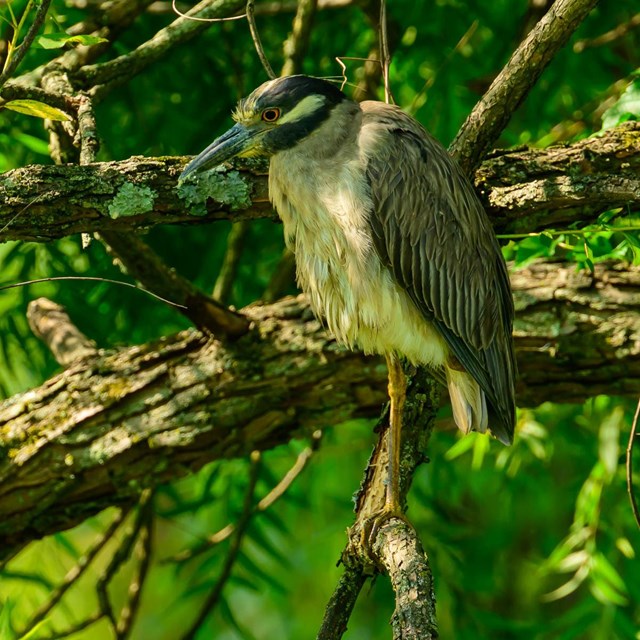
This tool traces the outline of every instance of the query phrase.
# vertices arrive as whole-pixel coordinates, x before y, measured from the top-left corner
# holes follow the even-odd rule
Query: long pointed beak
[[[236,124],[229,130],[212,143],[186,166],[179,178],[179,182],[182,182],[186,177],[192,173],[214,167],[238,155],[251,146],[251,141],[255,135],[248,128],[240,124]]]

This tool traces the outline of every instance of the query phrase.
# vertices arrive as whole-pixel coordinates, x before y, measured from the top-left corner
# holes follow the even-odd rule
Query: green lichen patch
[[[118,191],[108,209],[109,216],[113,219],[144,214],[152,210],[156,194],[150,188],[137,186],[129,182],[125,182]]]
[[[207,200],[211,199],[229,207],[231,211],[246,208],[251,205],[250,188],[246,181],[237,170],[228,171],[223,167],[217,167],[209,171],[203,172],[192,179],[188,178],[178,186],[178,194],[186,203],[190,213],[194,215],[206,215],[207,211],[206,204]]]

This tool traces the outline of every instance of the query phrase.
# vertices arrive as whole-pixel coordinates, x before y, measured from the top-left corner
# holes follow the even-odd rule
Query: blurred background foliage
[[[640,639],[640,537],[627,502],[623,460],[634,404],[618,398],[596,397],[579,407],[547,404],[520,412],[516,444],[508,450],[490,439],[440,430],[432,437],[428,464],[421,469],[411,490],[409,515],[430,552],[442,639]],[[372,423],[364,421],[331,426],[308,467],[279,501],[251,522],[220,604],[201,629],[199,638],[314,638],[326,603],[342,569],[336,567],[352,517],[352,500],[373,441]],[[181,46],[99,104],[100,160],[196,153],[229,125],[229,113],[236,100],[265,79],[243,21],[212,25],[197,41]],[[524,0],[395,0],[388,4],[395,50],[390,74],[396,101],[412,113],[446,145],[535,19],[535,3]],[[499,146],[538,145],[572,141],[640,115],[640,28],[600,44],[596,39],[630,20],[639,9],[636,0],[602,2],[551,65],[504,132]],[[229,540],[186,561],[169,560],[240,516],[252,462],[237,460],[208,466],[197,475],[158,490],[155,496],[154,554],[132,638],[175,639],[181,637],[225,563]],[[41,383],[58,369],[50,354],[30,333],[25,319],[26,303],[42,294],[65,306],[78,326],[103,347],[142,343],[186,327],[178,313],[141,293],[106,283],[52,282],[4,291],[0,294],[0,394],[5,397]],[[0,638],[14,638],[114,515],[108,511],[73,530],[35,544],[4,568],[0,587]],[[605,213],[595,225],[504,239],[506,256],[518,266],[538,257],[559,256],[586,270],[603,259],[640,263],[639,212],[618,210]],[[99,241],[84,249],[77,237],[44,244],[8,242],[0,246],[0,285],[38,277],[74,274],[123,278]],[[168,263],[208,292],[213,288],[224,255],[230,224],[155,228],[145,238]],[[318,12],[303,71],[320,76],[341,75],[335,56],[366,58],[375,44],[375,33],[360,6]],[[228,302],[240,307],[261,297],[279,261],[283,246],[279,225],[263,220],[249,225],[244,251]],[[0,170],[50,161],[41,119],[0,109]],[[119,533],[30,637],[39,638],[90,615],[97,603],[94,584],[108,564]],[[346,639],[388,639],[393,599],[387,580],[379,579],[362,593]],[[166,3],[155,3],[157,10],[148,12],[120,36],[110,56],[129,52],[174,19]],[[306,443],[295,442],[265,455],[257,472],[256,496],[264,496],[286,472]],[[275,69],[283,64],[282,44],[291,29],[291,12],[258,17],[263,43]],[[55,0],[44,32],[57,33],[87,16],[92,3]],[[135,562],[129,562],[117,573],[109,592],[115,603],[123,603]],[[28,0],[0,1],[0,38],[8,38],[9,8],[18,16]],[[23,72],[54,57],[59,52],[33,47],[19,71]],[[75,640],[112,638],[103,620],[72,636]],[[363,74],[362,61],[345,60],[349,81],[356,84]]]

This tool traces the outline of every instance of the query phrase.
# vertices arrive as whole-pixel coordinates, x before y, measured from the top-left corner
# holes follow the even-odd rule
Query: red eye
[[[261,116],[262,120],[268,123],[272,123],[277,121],[280,116],[280,109],[276,108],[268,108],[263,111]]]

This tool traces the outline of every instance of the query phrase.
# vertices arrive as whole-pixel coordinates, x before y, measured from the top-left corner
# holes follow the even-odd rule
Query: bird
[[[514,309],[507,268],[492,226],[471,182],[448,152],[419,122],[396,106],[378,101],[355,102],[333,84],[315,76],[295,75],[268,80],[239,102],[232,116],[235,124],[187,164],[178,181],[236,157],[269,157],[269,196],[283,224],[285,243],[295,253],[297,281],[315,311],[338,341],[350,348],[385,356],[388,368],[390,411],[388,479],[386,485],[384,515],[402,515],[399,494],[399,459],[402,417],[407,382],[401,359],[430,368],[448,387],[454,421],[464,433],[488,431],[506,445],[512,442],[516,419],[515,396],[516,365],[512,335]]]

